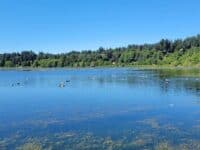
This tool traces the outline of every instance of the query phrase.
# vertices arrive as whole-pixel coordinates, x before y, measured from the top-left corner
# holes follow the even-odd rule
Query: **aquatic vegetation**
[[[0,140],[0,149],[2,150],[6,150],[6,148],[9,143],[9,142],[6,141],[6,139],[2,140]]]
[[[155,148],[155,150],[176,150],[172,148],[167,142],[162,142],[164,143],[159,143]]]
[[[199,140],[189,139],[185,139],[185,141],[179,145],[175,147],[176,149],[187,150],[196,150],[200,149],[200,141]]]
[[[177,126],[170,124],[166,124],[162,126],[162,129],[169,131],[176,132],[180,132],[180,130]]]
[[[55,134],[55,137],[62,139],[69,138],[76,136],[76,133],[72,132],[65,132],[61,134]]]
[[[153,118],[149,119],[147,119],[140,121],[138,121],[136,122],[140,123],[151,126],[151,127],[156,129],[160,128],[160,126],[157,120]]]
[[[132,144],[136,146],[144,146],[146,144],[145,140],[141,139],[138,139],[134,141],[133,142]]]
[[[39,144],[35,143],[27,143],[22,146],[16,149],[19,150],[42,150],[42,148]]]
[[[199,141],[191,139],[186,138],[181,140],[180,143],[170,144],[170,143],[174,141],[170,141],[171,139],[167,140],[157,139],[157,135],[144,133],[143,134],[141,130],[141,133],[135,134],[130,137],[124,138],[120,137],[117,139],[113,139],[112,137],[106,136],[105,137],[101,136],[97,136],[92,133],[88,133],[82,132],[78,133],[74,132],[59,133],[32,138],[27,138],[26,140],[22,139],[22,138],[17,141],[15,141],[14,145],[17,144],[18,146],[17,145],[17,150],[52,150],[67,149],[80,150],[78,149],[89,150],[99,149],[108,150],[125,150],[129,149],[138,150],[148,149],[163,150],[173,150],[180,149],[182,150],[199,149],[200,147]],[[0,146],[1,149],[3,150],[3,146]],[[19,143],[23,143],[20,145],[18,145]],[[4,147],[5,150],[8,147]]]

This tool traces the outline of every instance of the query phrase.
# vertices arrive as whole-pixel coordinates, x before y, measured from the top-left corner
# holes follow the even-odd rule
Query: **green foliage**
[[[14,65],[12,61],[5,61],[5,62],[4,66],[7,67],[13,67]]]
[[[8,53],[0,54],[0,67],[86,67],[109,66],[120,66],[143,65],[158,65],[177,66],[181,66],[200,65],[200,35],[198,35],[193,37],[187,38],[184,40],[179,39],[174,41],[166,40],[168,39],[163,39],[159,42],[154,44],[134,45],[129,45],[128,47],[124,47],[112,49],[105,49],[101,47],[96,51],[91,51],[91,50],[79,52],[73,51],[68,53],[60,54],[53,54],[45,53],[41,52],[37,54],[31,51],[24,51],[20,53]]]
[[[161,64],[163,65],[180,66],[195,66],[193,65],[199,66],[200,64],[200,48],[193,48],[191,49],[190,49],[185,52],[178,51],[171,54],[165,56],[164,59]]]

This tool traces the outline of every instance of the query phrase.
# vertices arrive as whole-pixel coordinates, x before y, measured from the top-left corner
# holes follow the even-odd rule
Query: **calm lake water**
[[[47,150],[72,150],[123,149],[129,150],[158,149],[200,149],[200,70],[146,70],[126,68],[109,69],[66,69],[30,70],[0,70],[0,149],[3,150],[23,149],[36,150],[42,149]]]

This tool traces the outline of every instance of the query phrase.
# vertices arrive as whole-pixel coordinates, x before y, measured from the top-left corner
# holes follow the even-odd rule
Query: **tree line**
[[[19,53],[13,52],[15,53],[6,53],[0,54],[0,67],[86,67],[107,66],[111,66],[146,65],[172,65],[176,66],[181,65],[196,65],[200,64],[200,35],[196,35],[198,36],[189,37],[185,39],[170,40],[166,39],[161,40],[157,43],[151,44],[133,45],[129,45],[126,47],[112,48],[106,49],[102,47],[95,51],[90,50],[76,51],[72,51],[67,53],[57,54],[52,54],[40,52],[36,54],[35,52],[31,51],[23,51]]]

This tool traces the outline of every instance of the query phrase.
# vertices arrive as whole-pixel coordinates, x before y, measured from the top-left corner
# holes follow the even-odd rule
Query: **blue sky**
[[[96,49],[101,46],[108,48],[111,47],[125,46],[129,44],[137,43],[150,43],[159,41],[162,38],[170,38],[168,39],[182,38],[200,33],[200,0],[0,0],[0,52],[6,52],[26,50],[42,51],[46,52],[59,53],[74,50]]]

